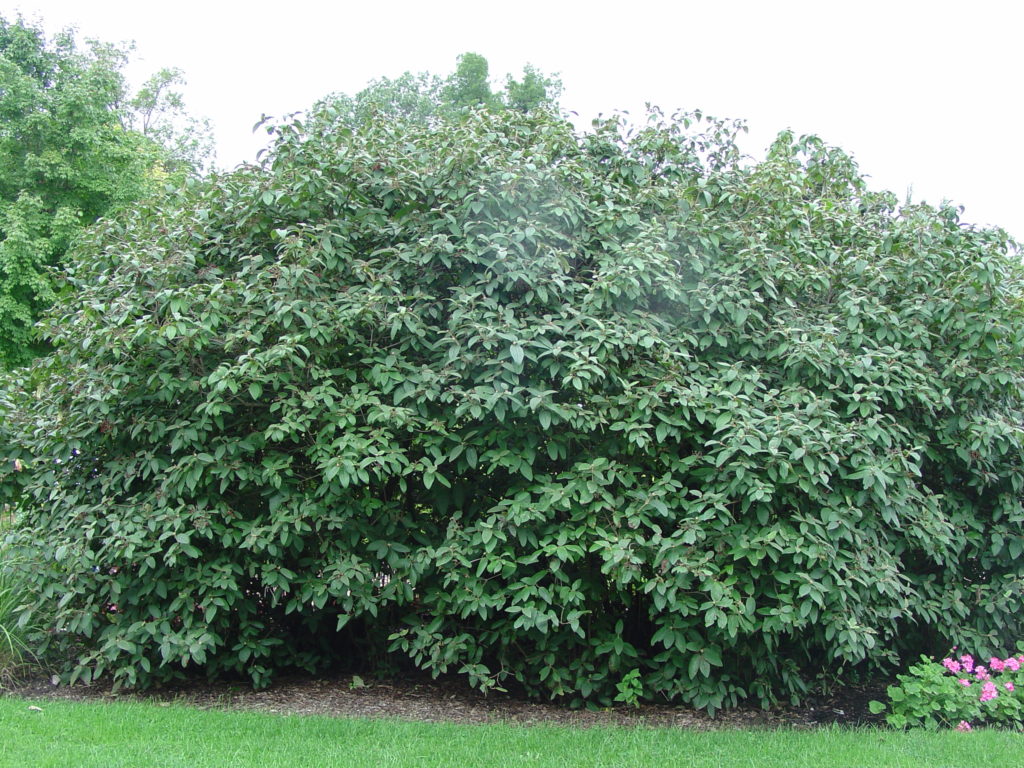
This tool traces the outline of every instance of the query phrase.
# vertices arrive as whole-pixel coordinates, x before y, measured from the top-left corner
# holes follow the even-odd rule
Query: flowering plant
[[[969,654],[951,655],[939,663],[922,655],[920,663],[910,667],[907,674],[897,676],[899,684],[887,688],[890,703],[886,721],[897,728],[921,726],[932,729],[942,726],[953,727],[961,731],[970,731],[973,724],[982,723],[1011,725],[1018,730],[1024,727],[1024,654],[1005,658],[993,657],[985,663]],[[887,704],[873,700],[868,704],[871,712],[878,714],[887,710]]]

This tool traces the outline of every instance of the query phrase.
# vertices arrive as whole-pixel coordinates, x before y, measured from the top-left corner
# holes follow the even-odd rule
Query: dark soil
[[[884,699],[884,685],[842,687],[825,694],[816,695],[800,707],[780,706],[767,710],[749,706],[717,713],[714,718],[689,708],[648,704],[635,708],[622,706],[601,710],[575,710],[552,703],[531,701],[508,694],[481,694],[468,688],[462,679],[406,679],[379,681],[370,678],[293,676],[282,678],[263,691],[254,691],[244,684],[197,681],[139,692],[113,692],[108,684],[56,686],[49,679],[37,677],[6,688],[5,693],[39,702],[50,700],[104,701],[125,700],[183,704],[200,707],[299,715],[314,714],[343,717],[398,718],[416,721],[466,723],[503,722],[534,724],[653,726],[704,729],[736,727],[812,727],[827,724],[859,725],[878,723],[881,718],[868,712],[868,701]]]

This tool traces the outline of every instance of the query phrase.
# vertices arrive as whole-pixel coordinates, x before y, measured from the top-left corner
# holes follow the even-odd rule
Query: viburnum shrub
[[[869,190],[850,157],[815,138],[781,134],[761,163],[742,158],[732,141],[740,125],[687,115],[630,129],[611,119],[584,133],[540,109],[528,114],[481,112],[430,121],[377,121],[355,130],[325,130],[330,113],[280,124],[264,162],[191,185],[171,200],[104,223],[76,248],[65,301],[45,324],[56,353],[17,376],[0,396],[0,449],[21,460],[21,473],[0,463],[24,547],[36,551],[35,589],[58,605],[48,638],[74,680],[109,672],[122,684],[146,685],[194,670],[248,675],[260,686],[280,669],[413,664],[432,673],[458,673],[482,689],[513,685],[534,695],[606,703],[621,695],[718,707],[801,696],[818,674],[861,674],[954,642],[995,655],[1022,632],[1022,369],[1024,358],[1023,268],[1006,233],[963,225],[952,207],[898,206],[892,195]]]
[[[931,729],[946,726],[968,731],[976,724],[1001,724],[1020,729],[1024,723],[1024,654],[1004,658],[992,657],[986,665],[969,654],[944,658],[941,663],[922,655],[919,664],[910,667],[907,675],[898,675],[899,684],[887,688],[890,701],[886,718],[889,724],[898,728],[921,726]],[[886,703],[873,701],[868,704],[871,711],[877,715],[887,709]]]

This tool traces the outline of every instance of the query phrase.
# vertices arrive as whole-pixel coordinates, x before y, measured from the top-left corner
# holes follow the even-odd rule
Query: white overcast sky
[[[278,116],[305,108],[331,91],[356,92],[372,78],[424,70],[447,75],[460,52],[473,51],[487,57],[496,84],[528,62],[547,72],[560,74],[565,86],[562,104],[585,119],[620,109],[641,113],[645,102],[748,120],[751,132],[744,149],[757,157],[780,129],[814,133],[852,153],[874,186],[936,204],[945,198],[965,207],[964,221],[1002,226],[1024,240],[1024,141],[1022,96],[1024,7],[1018,0],[799,2],[795,0],[572,2],[521,0],[513,2],[352,2],[179,0],[173,3],[111,0],[1,0],[0,12],[10,20],[18,13],[40,20],[49,33],[73,24],[82,35],[110,42],[135,41],[137,59],[130,73],[137,83],[162,66],[179,66],[187,76],[186,103],[191,113],[211,118],[215,128],[219,165],[226,168],[253,158],[265,139],[251,132],[262,113]]]

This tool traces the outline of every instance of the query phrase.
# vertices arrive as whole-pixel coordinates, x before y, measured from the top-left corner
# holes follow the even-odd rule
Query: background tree
[[[92,41],[82,50],[68,31],[48,41],[43,30],[20,19],[10,22],[0,17],[0,370],[23,364],[42,350],[32,326],[56,294],[53,269],[58,269],[69,246],[82,228],[110,212],[142,198],[167,181],[174,181],[198,170],[197,164],[208,158],[209,141],[196,126],[175,127],[173,121],[182,119],[181,100],[173,90],[181,75],[168,69],[156,76],[133,98],[129,97],[122,73],[128,51]]]
[[[561,84],[557,77],[548,77],[528,63],[524,68],[522,79],[518,81],[508,74],[504,94],[504,102],[507,107],[525,113],[545,104],[557,104],[561,93]]]
[[[471,110],[446,118],[371,121],[357,130],[312,133],[300,121],[281,124],[266,162],[194,185],[159,206],[141,206],[88,232],[68,272],[76,288],[45,322],[57,353],[37,362],[0,401],[0,420],[23,465],[16,542],[38,566],[29,576],[42,599],[60,599],[49,636],[71,679],[111,671],[119,682],[145,684],[188,672],[247,674],[259,685],[280,669],[389,662],[462,675],[482,689],[515,685],[535,695],[609,703],[621,691],[708,708],[801,697],[821,674],[841,681],[959,643],[985,656],[1010,651],[1024,628],[1024,398],[1024,269],[1005,233],[962,226],[953,208],[897,207],[894,196],[869,190],[850,157],[814,138],[781,134],[764,161],[752,163],[735,148],[736,124],[685,114],[628,131],[610,120],[581,135],[551,111]]]
[[[407,72],[395,79],[384,78],[374,81],[354,96],[335,94],[323,100],[320,105],[329,109],[329,120],[350,127],[357,127],[379,119],[411,119],[426,121],[452,115],[464,109],[483,107],[496,111],[511,109],[526,112],[545,105],[556,108],[561,91],[561,83],[557,76],[547,76],[529,64],[524,67],[522,79],[517,81],[509,74],[504,91],[492,92],[487,59],[477,53],[465,53],[458,57],[455,71],[444,78],[425,72],[414,74]],[[318,115],[321,121],[328,116],[327,110],[321,110]]]
[[[488,61],[482,56],[475,53],[464,53],[458,57],[456,70],[448,79],[442,92],[444,100],[454,108],[495,107],[501,103],[500,97],[491,92]]]
[[[164,149],[166,154],[161,163],[163,172],[177,178],[210,170],[214,155],[211,126],[208,119],[195,117],[187,112],[180,88],[186,84],[182,70],[175,68],[165,68],[154,74],[129,100],[122,116],[122,123],[126,129],[133,130],[154,141]]]

